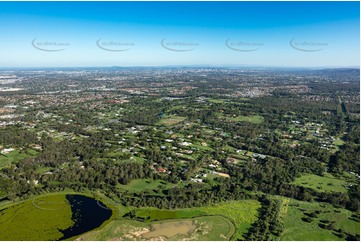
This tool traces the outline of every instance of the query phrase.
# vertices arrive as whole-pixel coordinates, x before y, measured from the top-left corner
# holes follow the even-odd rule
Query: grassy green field
[[[113,211],[112,216],[99,227],[92,231],[96,231],[101,229],[118,216],[120,210],[115,206],[114,202],[109,202],[109,198],[105,197],[101,192],[86,191],[80,194],[71,190],[32,196],[30,199],[23,201],[8,203],[2,203],[0,209],[0,240],[41,240],[45,241],[52,240],[56,240],[64,236],[59,230],[68,228],[75,223],[71,220],[72,214],[70,205],[65,196],[69,194],[78,194],[94,198],[97,200],[102,202]],[[74,237],[68,240],[76,239]]]
[[[220,99],[214,99],[210,98],[206,101],[213,103],[219,104],[223,104],[225,101],[226,100]]]
[[[69,204],[65,197],[65,194],[60,195],[50,195],[37,197],[36,199],[31,199],[0,210],[0,240],[56,240],[64,236],[58,229],[65,229],[73,225],[75,223],[71,220],[72,212]]]
[[[263,117],[258,115],[253,115],[255,116],[240,116],[229,118],[227,119],[237,122],[248,122],[256,124],[260,124],[262,123],[264,119]]]
[[[252,223],[256,221],[258,214],[258,209],[262,206],[259,202],[255,200],[243,200],[241,201],[233,201],[222,203],[216,205],[199,208],[199,210],[204,212],[209,215],[221,215],[227,218],[233,222],[236,226],[236,230],[235,234],[233,238],[239,239],[243,238],[243,234],[246,233],[251,226]]]
[[[0,154],[0,169],[6,167],[23,159],[36,155],[38,153],[34,150],[30,149],[28,150],[28,154],[23,151],[21,153],[19,150],[15,150],[10,152],[7,154]]]
[[[224,118],[229,121],[238,122],[247,122],[255,124],[261,124],[264,120],[264,118],[263,117],[259,115],[247,116],[242,116],[244,115],[233,117],[227,117],[222,113],[218,113],[218,115],[220,118]]]
[[[206,151],[213,151],[213,148],[212,148],[208,146],[203,146],[199,143],[194,143],[196,144],[192,144],[191,146],[199,149],[199,150]]]
[[[223,151],[224,150],[228,152],[235,152],[236,150],[234,147],[227,145],[223,147]]]
[[[34,171],[38,174],[44,174],[42,173],[48,172],[54,168],[50,167],[43,167],[41,166],[39,167]]]
[[[112,151],[105,154],[104,157],[108,158],[112,158],[117,160],[118,163],[133,162],[140,163],[138,164],[143,164],[144,162],[144,158],[132,155],[131,154],[130,152],[114,151]],[[122,158],[124,154],[129,154],[130,156],[130,158],[128,159]],[[132,139],[134,139],[134,136],[132,136]],[[114,141],[113,143],[115,143]]]
[[[337,236],[337,232],[330,230],[321,228],[320,225],[325,224],[325,221],[334,222],[334,230],[342,229],[344,231],[353,235],[360,233],[360,223],[350,219],[353,214],[352,212],[345,209],[337,209],[329,204],[323,204],[315,202],[312,203],[299,201],[293,199],[288,203],[287,214],[284,220],[284,229],[280,239],[283,240],[312,240],[316,241],[327,240],[345,240],[345,238],[341,238]],[[310,222],[303,221],[306,218],[310,219]]]
[[[173,125],[181,122],[185,120],[187,118],[185,117],[178,116],[172,115],[174,116],[167,116],[161,119],[157,124],[160,125],[164,125],[168,126],[169,125]]]
[[[293,183],[293,184],[313,189],[320,192],[347,192],[346,185],[346,181],[339,179],[336,178],[329,174],[327,174],[324,176],[320,176],[312,174],[304,174],[300,177],[296,179]]]
[[[344,141],[339,138],[335,140],[334,143],[336,146],[342,146],[344,143]]]
[[[333,144],[335,145],[335,148],[330,151],[333,153],[334,153],[340,150],[340,146],[344,145],[344,141],[340,138],[336,138],[336,139]]]
[[[159,180],[143,179],[133,179],[129,184],[125,185],[123,185],[119,184],[117,187],[122,189],[130,191],[139,192],[148,190],[159,189],[166,189],[172,187],[170,186],[174,186],[174,184],[167,182]]]
[[[249,156],[241,155],[233,155],[232,153],[231,157],[242,161],[247,161],[251,158]]]

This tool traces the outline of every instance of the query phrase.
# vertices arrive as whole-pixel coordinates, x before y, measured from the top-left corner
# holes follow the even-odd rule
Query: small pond
[[[112,216],[112,209],[107,209],[106,205],[99,201],[89,197],[81,195],[66,195],[66,199],[70,202],[72,213],[72,219],[75,223],[73,226],[64,230],[59,231],[65,235],[58,240],[65,240],[89,231],[94,229],[100,226],[107,220]]]

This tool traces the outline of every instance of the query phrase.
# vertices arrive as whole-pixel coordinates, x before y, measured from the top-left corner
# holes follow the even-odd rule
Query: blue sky
[[[360,21],[359,2],[0,2],[0,67],[38,67],[105,66],[207,65],[274,66],[314,67],[359,66],[360,52]]]

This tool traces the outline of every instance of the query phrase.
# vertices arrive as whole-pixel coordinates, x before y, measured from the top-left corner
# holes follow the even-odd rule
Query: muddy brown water
[[[190,221],[173,221],[164,223],[160,223],[152,224],[151,227],[152,231],[149,232],[142,235],[143,238],[148,239],[163,236],[167,238],[171,238],[178,234],[183,235],[187,235],[193,232],[196,228],[196,226],[193,221],[189,220]]]

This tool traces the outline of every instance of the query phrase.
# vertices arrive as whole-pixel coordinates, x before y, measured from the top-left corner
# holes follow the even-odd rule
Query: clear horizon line
[[[287,69],[291,68],[300,69],[306,69],[325,68],[329,68],[338,69],[347,68],[360,69],[360,66],[355,65],[339,66],[281,66],[251,65],[221,65],[203,64],[185,65],[179,64],[181,65],[116,65],[108,66],[110,65],[104,66],[51,66],[53,67],[45,66],[23,66],[15,67],[11,66],[7,67],[0,67],[0,69],[56,69],[79,68],[117,68],[115,67],[122,68],[160,68],[183,67],[199,67],[220,68],[236,68],[234,67],[243,68],[283,68]]]

